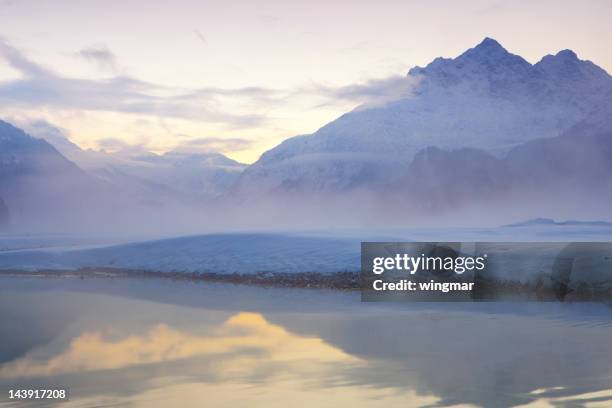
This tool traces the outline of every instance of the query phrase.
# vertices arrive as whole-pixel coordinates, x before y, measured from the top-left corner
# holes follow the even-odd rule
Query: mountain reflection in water
[[[127,406],[212,406],[217,407],[256,406],[374,407],[469,406],[612,406],[612,309],[604,305],[516,304],[361,304],[358,294],[327,291],[271,289],[215,284],[192,284],[154,280],[87,280],[20,278],[2,278],[0,284],[0,407],[21,406],[6,400],[8,388],[69,387],[71,401],[59,403],[62,407]]]

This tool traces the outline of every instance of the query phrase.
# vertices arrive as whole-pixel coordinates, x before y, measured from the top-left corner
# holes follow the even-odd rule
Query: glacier
[[[556,242],[612,242],[612,226],[560,225],[537,225],[494,228],[421,228],[386,230],[357,230],[317,231],[220,233],[157,239],[142,239],[129,243],[122,237],[114,243],[111,237],[100,237],[96,239],[82,236],[48,235],[24,237],[0,234],[0,271],[72,270],[82,268],[114,268],[179,273],[250,274],[261,273],[309,273],[330,274],[342,272],[359,272],[361,241],[399,242],[533,242],[535,247],[547,248],[537,243]],[[528,259],[519,265],[525,267],[517,273],[517,267],[507,268],[510,275],[504,278],[526,280],[535,278],[541,260],[533,259],[535,269],[530,270]],[[525,244],[518,244],[516,248],[525,248]]]

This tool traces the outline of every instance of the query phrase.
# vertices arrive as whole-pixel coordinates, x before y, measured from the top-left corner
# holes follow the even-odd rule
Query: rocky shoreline
[[[95,278],[161,278],[179,281],[200,282],[213,282],[276,287],[328,289],[341,290],[360,290],[360,280],[358,272],[341,272],[326,274],[314,272],[292,273],[281,273],[261,272],[250,274],[240,274],[236,273],[226,274],[207,272],[166,272],[117,268],[89,267],[72,270],[43,269],[33,271],[12,269],[8,270],[0,270],[0,277],[5,276],[21,277],[76,278],[82,279]]]
[[[74,270],[57,270],[53,269],[31,270],[24,270],[14,269],[0,270],[0,277],[22,277],[100,279],[133,278],[155,278],[189,282],[211,282],[284,288],[319,289],[350,291],[361,291],[360,273],[347,271],[326,274],[314,272],[292,273],[283,273],[261,272],[250,274],[241,274],[235,273],[227,274],[208,272],[167,272],[129,269],[96,267],[88,267]],[[504,281],[478,278],[470,297],[474,301],[516,300],[525,301],[608,302],[612,301],[612,285],[580,286],[573,288],[560,298],[554,288],[547,285],[509,281]]]

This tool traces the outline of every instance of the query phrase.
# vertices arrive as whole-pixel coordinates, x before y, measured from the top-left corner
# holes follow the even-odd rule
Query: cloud
[[[73,152],[77,152],[81,149],[72,142],[68,136],[70,134],[69,130],[53,124],[46,120],[41,118],[33,118],[21,115],[22,116],[10,116],[6,119],[11,123],[22,129],[27,133],[37,138],[46,140],[48,142],[70,159]]]
[[[115,76],[109,79],[95,80],[64,77],[30,60],[18,50],[0,39],[0,55],[14,68],[22,74],[21,78],[0,82],[0,103],[9,104],[14,107],[35,108],[55,108],[140,114],[224,124],[229,128],[251,127],[261,125],[266,121],[266,116],[255,113],[239,114],[223,111],[218,108],[222,99],[234,98],[253,105],[271,103],[282,97],[282,93],[265,88],[251,87],[228,89],[214,87],[193,89],[174,88],[142,81],[128,76]],[[100,52],[97,58],[102,58]]]
[[[175,145],[171,150],[175,153],[189,154],[198,153],[226,153],[246,150],[253,146],[254,142],[252,139],[239,138],[206,137],[208,138],[199,138],[187,139]],[[100,150],[110,153],[114,153],[123,156],[146,155],[150,153],[150,149],[148,145],[149,140],[145,138],[141,138],[138,143],[132,144],[118,138],[105,138],[97,140],[97,143]],[[179,137],[190,137],[185,135],[175,135]]]
[[[146,154],[150,153],[146,146],[147,144],[145,140],[143,140],[138,144],[131,144],[117,138],[104,138],[98,140],[97,143],[100,150],[110,153],[116,153],[125,156]]]
[[[205,36],[197,29],[196,30],[195,28],[194,33],[199,40],[205,45],[208,45],[208,42]]]
[[[32,135],[38,138],[42,138],[61,150],[66,149],[74,149],[78,147],[72,143],[68,137],[69,131],[59,127],[43,119],[36,119],[34,120],[17,122],[22,128]]]
[[[380,79],[372,79],[362,83],[338,87],[332,87],[318,86],[318,92],[327,96],[329,100],[336,101],[340,100],[349,101],[358,101],[362,104],[360,108],[368,108],[382,106],[391,102],[410,97],[413,95],[413,91],[420,81],[420,77],[406,75],[402,76],[398,75]]]
[[[86,79],[65,76],[31,60],[19,50],[0,38],[0,56],[13,68],[21,73],[21,77],[0,81],[0,105],[9,106],[13,109],[48,109],[69,110],[79,112],[98,111],[156,117],[162,124],[164,119],[181,119],[193,122],[218,125],[228,130],[260,128],[275,129],[279,127],[275,120],[287,120],[286,109],[293,110],[296,120],[310,110],[355,103],[361,109],[379,106],[411,95],[418,79],[412,76],[394,76],[343,86],[324,86],[316,83],[291,89],[277,89],[255,86],[235,88],[206,87],[198,88],[184,88],[167,86],[145,81],[126,75],[116,74],[117,58],[110,50],[103,46],[91,46],[78,51],[78,56],[95,63],[101,68],[114,71],[113,77],[102,79]],[[231,139],[229,143],[214,138],[204,142],[209,146],[220,146],[223,151],[230,146],[241,148],[250,142],[240,139]],[[195,36],[202,37],[196,29]]]
[[[103,71],[117,72],[117,61],[116,57],[112,51],[102,45],[94,45],[96,46],[91,46],[78,51],[75,55],[84,59],[91,62],[95,63],[100,70]]]
[[[0,53],[11,66],[26,76],[31,76],[44,77],[50,74],[47,71],[37,64],[26,58],[21,52],[7,44],[1,37],[0,40]]]
[[[242,138],[230,138],[210,137],[208,138],[200,138],[188,140],[182,143],[175,148],[174,151],[181,152],[218,152],[223,153],[247,150],[253,146],[254,142],[253,140]]]

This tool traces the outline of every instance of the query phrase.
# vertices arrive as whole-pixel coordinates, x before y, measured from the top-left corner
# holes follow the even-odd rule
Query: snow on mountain
[[[137,180],[141,183],[155,184],[165,189],[171,194],[175,194],[188,200],[195,200],[210,199],[218,196],[223,193],[235,182],[245,166],[219,153],[187,153],[173,151],[160,155],[152,153],[128,157],[123,165],[113,165],[91,170],[96,174],[111,181],[124,177]]]
[[[233,184],[245,166],[218,153],[192,153],[170,152],[160,155],[148,153],[124,155],[113,153],[90,151],[81,152],[75,160],[86,170],[91,174],[117,186],[128,192],[135,194],[143,200],[157,202],[172,201],[196,204],[215,198],[227,190],[229,186]]]
[[[15,225],[41,226],[46,221],[60,226],[69,220],[74,221],[101,208],[103,204],[112,207],[114,189],[111,186],[88,175],[72,162],[67,159],[45,140],[35,138],[8,123],[0,121],[0,195],[6,204],[7,218]]]
[[[64,157],[52,146],[46,141],[32,137],[19,128],[17,128],[6,122],[0,120],[0,164],[1,168],[0,177],[6,181],[12,176],[18,176],[39,173],[70,173],[79,174],[80,170],[71,162]]]
[[[0,207],[0,228],[8,227],[10,231],[62,232],[93,231],[100,233],[121,231],[133,233],[137,231],[150,233],[174,231],[190,232],[213,222],[220,223],[218,213],[224,214],[223,204],[216,200],[238,177],[243,165],[217,153],[190,153],[174,152],[158,155],[139,150],[135,153],[114,154],[80,149],[57,130],[47,125],[31,127],[37,136],[42,136],[57,145],[58,149],[42,138],[37,138],[5,122],[0,121],[0,197],[5,205]]]
[[[570,50],[546,56],[534,66],[519,56],[511,54],[493,39],[488,38],[454,59],[438,58],[425,67],[414,67],[408,74],[415,84],[410,93],[383,106],[362,106],[326,125],[313,134],[290,138],[261,156],[257,162],[245,170],[238,184],[238,190],[254,194],[270,191],[341,191],[389,181],[402,174],[418,151],[430,145],[445,149],[476,148],[501,158],[514,147],[533,140],[557,136],[584,119],[601,105],[608,103],[612,90],[612,77],[593,63],[581,60]]]
[[[121,151],[111,153],[106,151],[84,150],[72,142],[58,129],[48,125],[40,126],[34,123],[29,126],[31,132],[52,144],[63,154],[88,173],[116,186],[125,192],[134,195],[141,200],[149,202],[163,202],[167,201],[198,204],[205,200],[215,198],[224,192],[235,182],[245,166],[219,153],[209,152],[188,153],[173,151],[160,155],[144,151],[135,152]]]

